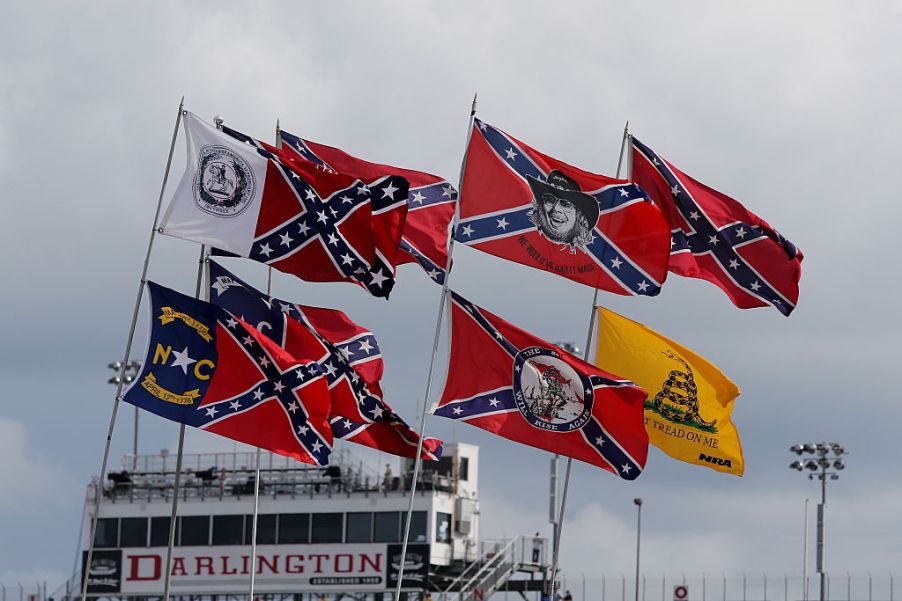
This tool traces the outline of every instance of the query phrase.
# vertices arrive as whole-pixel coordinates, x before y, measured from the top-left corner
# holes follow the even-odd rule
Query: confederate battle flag
[[[266,336],[292,354],[298,344],[318,349],[313,355],[325,374],[331,399],[330,424],[334,437],[378,449],[398,456],[415,457],[419,436],[383,399],[380,384],[384,365],[379,345],[373,333],[353,322],[343,312],[333,309],[307,306],[276,299],[257,290],[214,262],[210,263],[212,303],[253,323]],[[425,459],[439,459],[442,451],[442,441],[434,438],[424,438],[421,455]],[[310,336],[316,337],[315,345],[308,344]]]
[[[406,204],[407,210],[396,264],[418,263],[433,280],[442,285],[444,281],[448,252],[449,226],[454,214],[457,191],[443,178],[423,172],[374,163],[352,156],[339,149],[304,139],[282,130],[280,134],[283,143],[282,150],[287,154],[293,152],[303,159],[314,162],[330,169],[355,176],[370,184],[389,174],[399,176],[408,181],[410,186]]]
[[[798,299],[802,252],[767,223],[735,200],[693,179],[680,171],[638,140],[632,137],[632,179],[650,194],[670,221],[671,243],[669,270],[679,275],[707,280],[721,288],[738,308],[749,308],[771,305],[787,316],[794,310]]]
[[[291,355],[242,319],[219,307],[149,282],[148,287],[152,322],[147,354],[140,374],[124,395],[123,400],[168,419],[211,432],[305,462],[320,465],[328,464],[333,437],[327,421],[330,408],[329,390],[323,371],[314,360]],[[295,345],[299,355],[309,355],[316,347],[316,339],[309,336]]]
[[[444,391],[433,413],[444,417],[463,421],[517,442],[584,461],[612,472],[624,479],[633,480],[639,476],[646,462],[648,443],[643,414],[646,392],[631,382],[612,375],[506,322],[450,291],[451,344],[449,367]]]
[[[497,129],[477,119],[470,138],[460,199],[460,221],[455,233],[456,240],[493,255],[550,272],[593,287],[624,295],[657,295],[666,276],[669,247],[669,230],[665,218],[643,190],[629,182],[587,172],[545,155]]]

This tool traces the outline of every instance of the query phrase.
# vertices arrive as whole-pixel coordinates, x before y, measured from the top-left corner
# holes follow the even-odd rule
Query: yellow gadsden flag
[[[737,431],[731,420],[732,405],[740,392],[737,386],[716,367],[692,351],[640,324],[603,308],[599,308],[598,336],[596,365],[609,372],[631,380],[649,392],[645,405],[645,423],[650,443],[676,459],[740,476],[744,473],[744,461]]]

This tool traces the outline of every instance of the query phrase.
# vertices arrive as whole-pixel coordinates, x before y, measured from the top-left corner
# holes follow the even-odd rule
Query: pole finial
[[[213,121],[217,129],[222,129],[224,121],[224,118],[219,114],[218,114],[214,116]]]
[[[471,107],[471,117],[475,116],[477,107],[477,99],[478,93],[474,91],[474,96]]]

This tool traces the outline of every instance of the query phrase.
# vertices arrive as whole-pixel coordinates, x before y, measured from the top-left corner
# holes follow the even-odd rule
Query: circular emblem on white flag
[[[206,213],[223,217],[232,217],[240,214],[249,206],[255,190],[255,180],[253,171],[245,159],[227,147],[219,145],[211,145],[202,147],[199,154],[199,162],[194,184],[194,194],[196,205]]]
[[[537,347],[529,347],[519,352],[515,358],[513,370],[513,385],[517,407],[530,424],[543,430],[559,432],[569,432],[580,428],[590,419],[593,400],[593,389],[589,380],[564,361],[556,350]]]

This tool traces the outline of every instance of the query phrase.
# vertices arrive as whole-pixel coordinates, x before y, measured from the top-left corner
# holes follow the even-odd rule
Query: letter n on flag
[[[451,349],[445,388],[433,413],[451,419],[457,419],[517,442],[584,461],[612,472],[624,479],[633,480],[639,476],[646,462],[648,439],[643,421],[644,390],[632,383],[612,375],[512,325],[450,291]]]

